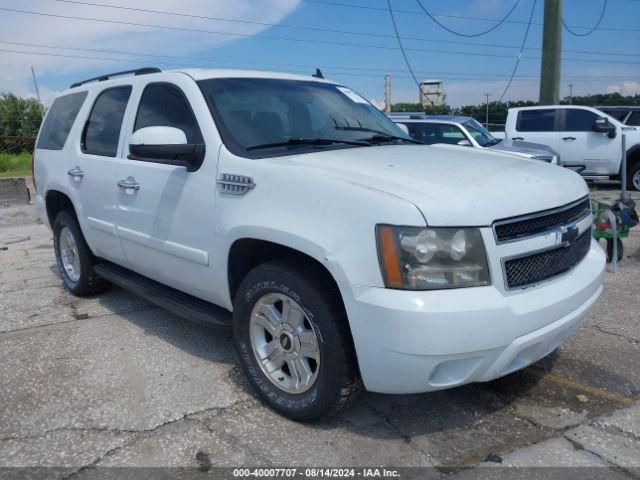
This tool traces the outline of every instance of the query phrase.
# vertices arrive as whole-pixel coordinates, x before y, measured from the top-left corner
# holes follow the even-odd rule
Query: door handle
[[[127,189],[132,189],[136,191],[140,190],[140,185],[136,182],[134,177],[129,176],[125,179],[122,179],[117,182],[117,186],[120,188]]]
[[[524,140],[524,137],[512,137],[512,140]]]
[[[84,178],[84,173],[83,171],[79,166],[75,166],[75,167],[68,170],[67,173],[68,175],[73,177],[75,181],[79,181],[83,176]]]
[[[576,137],[563,137],[562,139],[565,141],[572,141],[576,140]]]

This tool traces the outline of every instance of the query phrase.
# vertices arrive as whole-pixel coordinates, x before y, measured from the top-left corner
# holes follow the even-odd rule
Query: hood
[[[546,145],[531,142],[507,140],[503,140],[495,145],[485,147],[494,150],[526,154],[532,156],[556,156],[557,154],[553,149]]]
[[[339,180],[383,191],[411,202],[421,211],[430,226],[488,226],[495,220],[557,207],[571,202],[588,194],[586,184],[578,174],[569,170],[542,162],[522,159],[509,155],[494,153],[489,150],[447,145],[389,145],[324,151],[288,157],[300,168],[310,169],[310,179],[315,175],[330,175]]]

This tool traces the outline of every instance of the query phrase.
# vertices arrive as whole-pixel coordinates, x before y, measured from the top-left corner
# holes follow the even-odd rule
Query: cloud
[[[607,85],[607,93],[619,93],[622,95],[634,95],[640,93],[640,83],[636,81],[625,81],[620,84]]]
[[[23,3],[10,0],[0,0],[0,7],[41,12],[54,15],[106,19],[117,23],[109,23],[54,17],[50,17],[3,11],[0,20],[0,91],[10,91],[19,95],[34,94],[30,66],[35,66],[39,76],[58,76],[84,72],[98,73],[136,67],[149,64],[169,68],[188,64],[189,60],[180,57],[204,56],[202,53],[246,37],[140,27],[129,24],[134,23],[193,29],[221,31],[253,36],[269,28],[265,25],[224,21],[93,6],[47,0],[37,0]],[[178,2],[167,0],[138,0],[134,3],[121,0],[111,0],[108,4],[141,9],[186,13],[194,15],[271,23],[277,23],[296,8],[300,0],[235,0],[231,1],[185,0]],[[100,52],[46,48],[42,45],[92,50],[104,50]],[[150,56],[109,53],[127,51],[146,54]],[[41,93],[50,94],[46,85],[42,85]],[[30,46],[15,45],[20,43],[38,45]],[[176,58],[157,58],[167,56]]]

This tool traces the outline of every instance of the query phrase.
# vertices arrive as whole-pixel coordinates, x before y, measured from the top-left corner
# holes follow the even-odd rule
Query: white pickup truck
[[[505,130],[505,138],[511,140],[524,140],[544,144],[557,151],[565,166],[579,171],[585,178],[596,179],[620,179],[622,152],[621,134],[626,134],[627,188],[640,190],[640,128],[624,125],[614,118],[595,108],[585,106],[557,105],[553,106],[521,107],[509,109]]]
[[[37,209],[44,223],[52,228],[57,262],[64,285],[75,295],[96,295],[114,282],[188,319],[233,330],[240,361],[251,383],[270,406],[291,418],[308,420],[328,417],[346,407],[362,388],[385,393],[426,392],[499,377],[524,367],[551,353],[579,327],[602,291],[605,254],[591,237],[592,216],[586,184],[576,173],[556,166],[479,149],[419,145],[353,89],[318,78],[284,74],[230,70],[164,71],[145,69],[80,82],[58,97],[48,111],[36,143],[34,162]]]

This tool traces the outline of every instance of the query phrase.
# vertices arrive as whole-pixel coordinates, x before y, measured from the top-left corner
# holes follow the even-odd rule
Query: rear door
[[[213,272],[210,263],[210,254],[215,236],[214,207],[218,147],[207,142],[205,159],[198,170],[189,173],[184,167],[146,160],[134,159],[125,154],[119,168],[118,179],[131,181],[140,185],[138,190],[121,188],[118,194],[119,213],[117,230],[126,256],[133,270],[155,280],[207,300],[214,301],[211,287]],[[130,135],[141,128],[159,126],[179,128],[184,131],[189,143],[204,143],[201,125],[207,122],[207,128],[214,128],[208,108],[195,82],[184,74],[166,74],[167,81],[157,82],[141,81],[135,96],[135,110],[130,117],[124,146],[127,153]]]
[[[543,144],[548,146],[558,152],[559,138],[559,117],[557,109],[549,108],[542,108],[540,109],[527,109],[518,111],[515,130],[511,137],[511,140],[519,140]]]
[[[122,153],[122,126],[132,90],[132,85],[120,85],[102,90],[93,98],[92,105],[85,119],[79,142],[75,146],[75,157],[71,163],[68,173],[68,181],[77,191],[82,209],[83,232],[93,253],[108,260],[126,266],[126,262],[120,241],[116,235],[118,189],[116,185],[118,166]]]
[[[581,174],[590,175],[609,175],[617,172],[621,154],[621,144],[619,136],[611,138],[606,134],[592,131],[594,122],[599,115],[589,110],[576,108],[560,109],[561,114],[559,152],[561,159],[569,165],[584,165],[585,169]]]

